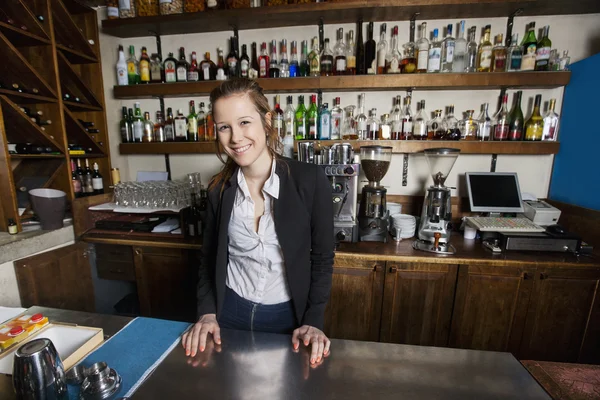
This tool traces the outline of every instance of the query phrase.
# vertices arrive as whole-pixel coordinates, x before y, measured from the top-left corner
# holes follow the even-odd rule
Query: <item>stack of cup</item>
[[[414,216],[403,214],[391,214],[391,226],[392,236],[394,236],[396,240],[410,238],[414,236],[416,228],[416,220]]]

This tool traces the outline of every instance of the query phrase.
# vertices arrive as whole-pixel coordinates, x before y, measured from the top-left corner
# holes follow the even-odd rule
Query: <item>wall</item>
[[[598,149],[600,145],[600,125],[593,123],[588,123],[597,111],[598,101],[597,97],[600,92],[600,78],[597,73],[600,68],[600,53],[576,63],[572,66],[572,74],[571,83],[566,90],[563,110],[561,131],[563,135],[560,151],[555,160],[550,191],[550,198],[559,201],[600,211],[600,178],[597,168]]]
[[[108,36],[101,33],[100,40],[111,152],[112,166],[120,168],[122,179],[135,179],[136,171],[143,170],[155,171],[166,170],[163,155],[137,156],[121,156],[118,150],[119,138],[118,123],[122,106],[133,107],[133,100],[114,100],[111,87],[116,83],[115,68],[118,44],[135,45],[138,59],[141,46],[147,46],[149,53],[157,51],[154,37],[124,39]],[[568,49],[573,62],[594,54],[593,43],[597,44],[600,37],[599,14],[587,15],[515,18],[514,29],[521,39],[525,30],[525,23],[536,20],[536,26],[550,25],[550,36],[554,47],[562,51]],[[547,197],[554,156],[521,156],[499,155],[497,163],[497,171],[512,171],[518,173],[522,191],[531,193],[539,197]],[[490,102],[491,115],[496,112],[499,90],[474,90],[470,91],[414,91],[413,96],[413,113],[417,100],[426,99],[426,110],[444,109],[445,105],[454,104],[458,118],[467,109],[479,110],[482,103]],[[424,182],[430,182],[427,165],[422,155],[410,155],[408,187],[401,186],[402,155],[394,155],[389,173],[383,180],[390,194],[412,195],[424,193]],[[184,46],[188,55],[194,50],[200,58],[205,51],[211,51],[211,59],[216,59],[216,48],[220,46],[228,51],[228,38],[232,35],[231,31],[223,32],[166,36],[162,37],[163,57],[172,51],[177,55],[179,46]],[[183,178],[188,172],[201,172],[204,184],[219,169],[220,163],[215,155],[171,155],[172,175],[174,179]],[[273,39],[304,40],[318,35],[317,24],[311,26],[240,31],[240,45],[266,41]],[[462,155],[458,160],[446,184],[458,188],[457,195],[465,195],[460,178],[467,171],[489,171],[491,155]],[[377,108],[379,116],[391,109],[393,96],[400,94],[404,98],[405,92],[366,92],[366,108]],[[541,93],[545,104],[550,98],[557,98],[557,110],[561,110],[563,89],[524,90],[523,111],[526,117],[530,114],[533,98],[537,93]],[[492,35],[505,32],[506,18],[467,19],[466,27],[475,26],[479,28],[487,24],[492,24]],[[323,100],[331,105],[334,97],[341,96],[343,106],[357,103],[359,92],[351,93],[324,93]],[[388,22],[388,42],[391,27],[399,25],[399,43],[408,42],[409,21]],[[187,113],[189,98],[165,99],[165,106],[183,110]],[[345,33],[350,29],[356,30],[355,24],[325,25],[325,37],[335,38],[335,30],[342,26]],[[141,105],[143,111],[150,111],[153,117],[159,108],[158,100],[142,100]],[[428,21],[428,30],[439,29],[456,20]],[[208,97],[195,96],[194,101],[208,103]],[[105,18],[105,10],[99,9],[99,19]],[[376,41],[380,23],[375,23]],[[267,95],[271,102],[275,95]],[[511,103],[513,90],[509,90]],[[294,107],[298,99],[294,95]],[[280,95],[283,102],[286,94]]]

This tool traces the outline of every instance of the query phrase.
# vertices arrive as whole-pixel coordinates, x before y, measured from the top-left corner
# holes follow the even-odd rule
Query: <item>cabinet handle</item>
[[[376,265],[373,267],[373,271],[375,272],[379,272],[382,271],[382,266],[380,265]]]
[[[392,273],[396,273],[398,269],[397,267],[393,266],[389,268],[389,272]]]
[[[546,273],[540,273],[540,280],[543,280],[548,278],[548,274]]]
[[[524,272],[523,274],[523,278],[524,280],[528,280],[531,279],[531,275],[527,272]]]

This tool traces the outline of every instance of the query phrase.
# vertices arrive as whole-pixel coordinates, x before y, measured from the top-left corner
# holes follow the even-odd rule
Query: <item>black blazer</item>
[[[274,199],[273,208],[275,228],[284,258],[288,286],[290,290],[299,326],[304,324],[323,329],[325,307],[330,295],[334,255],[333,218],[333,209],[330,183],[321,167],[313,164],[303,163],[291,159],[277,157],[276,172],[280,180],[279,199]],[[237,186],[237,169],[226,183],[221,196],[220,185],[209,192],[207,213],[203,235],[203,245],[200,254],[199,280],[197,292],[198,306],[198,316],[210,313],[220,314],[224,300],[228,260],[228,227],[233,208]]]

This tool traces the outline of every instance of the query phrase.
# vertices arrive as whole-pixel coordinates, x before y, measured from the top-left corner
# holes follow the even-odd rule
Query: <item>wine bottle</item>
[[[104,193],[103,182],[103,178],[99,171],[99,167],[97,163],[94,163],[93,166],[92,183],[93,194],[97,195],[98,194],[102,194]],[[86,162],[87,164],[87,160],[86,158]]]
[[[508,139],[512,141],[517,141],[522,140],[523,132],[523,128],[524,120],[521,108],[522,91],[518,91],[515,95],[516,99],[515,103],[509,115],[509,134]]]

